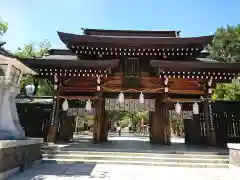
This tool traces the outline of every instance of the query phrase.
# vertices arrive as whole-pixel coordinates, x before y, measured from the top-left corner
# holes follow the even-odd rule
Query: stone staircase
[[[103,151],[100,150],[96,151],[79,150],[75,149],[66,149],[62,150],[59,148],[57,149],[46,147],[42,149],[43,155],[43,162],[49,162],[62,164],[89,163],[114,164],[142,165],[155,166],[181,167],[206,168],[228,168],[229,160],[228,154],[222,155],[200,152],[174,152],[176,153],[170,152],[157,152],[151,153],[119,152],[113,151],[115,152]]]

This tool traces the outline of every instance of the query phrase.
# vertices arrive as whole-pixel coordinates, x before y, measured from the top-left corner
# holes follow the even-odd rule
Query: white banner
[[[105,110],[114,110],[131,111],[139,111],[144,110],[151,111],[155,111],[155,99],[145,99],[143,104],[140,104],[139,100],[137,99],[126,99],[125,98],[124,103],[120,104],[117,99],[106,98],[105,101]]]

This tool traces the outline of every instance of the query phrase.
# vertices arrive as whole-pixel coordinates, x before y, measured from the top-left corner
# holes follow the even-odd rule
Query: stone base
[[[18,168],[14,168],[10,170],[0,173],[0,180],[4,180],[11,176],[12,176],[17,173],[20,172],[20,167],[16,167]],[[29,163],[28,168],[29,166],[29,165],[32,166],[41,164],[42,160],[38,160],[36,161],[35,161],[30,165]]]
[[[236,144],[232,143],[228,143],[227,145],[229,149],[229,168],[231,176],[231,180],[235,180],[239,179],[240,167],[240,144],[234,143]]]
[[[11,132],[3,131],[0,130],[0,141],[5,140],[25,140],[26,139],[23,134],[23,136],[17,136],[12,134]]]
[[[16,168],[14,168],[10,170],[0,173],[0,180],[4,180],[13,175],[20,171],[20,168],[18,167]]]
[[[230,179],[233,180],[239,180],[239,177],[240,167],[233,165],[230,164],[229,167],[230,175]]]
[[[32,138],[31,139],[19,140],[1,140],[0,143],[0,180],[6,179],[9,176],[19,171],[23,171],[25,168],[30,166],[36,162],[38,162],[42,159],[40,147],[41,149],[42,139],[38,139]]]

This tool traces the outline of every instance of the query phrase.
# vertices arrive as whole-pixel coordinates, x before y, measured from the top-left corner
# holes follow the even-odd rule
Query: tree
[[[37,45],[33,43],[25,44],[23,48],[18,48],[15,54],[18,57],[32,58],[41,57],[45,55],[48,51],[48,50],[51,46],[49,42],[46,39],[38,44]],[[39,79],[38,84],[38,90],[37,95],[42,96],[46,95],[50,95],[52,94],[52,90],[50,86],[48,85],[46,80],[44,79]],[[21,81],[20,88],[21,86],[21,92],[23,92],[25,85],[32,84],[34,83],[34,79],[33,76],[29,75],[24,75]],[[8,28],[8,23],[5,21],[1,19],[0,20],[0,38],[7,32]]]
[[[7,32],[8,28],[8,23],[4,21],[1,19],[0,20],[0,36],[2,36]]]
[[[179,137],[183,137],[184,135],[184,124],[183,119],[180,115],[175,112],[173,113],[169,116],[169,117],[171,124],[171,133],[176,136]]]
[[[19,47],[15,53],[16,56],[20,57],[29,58],[33,58],[40,57],[40,58],[47,54],[49,49],[50,49],[51,46],[49,41],[45,39],[45,40],[36,45],[37,44],[33,43],[25,44],[23,48],[21,48]]]
[[[8,23],[0,19],[0,47],[5,44],[5,43],[1,41],[2,35],[3,37],[6,32],[7,32],[8,28]]]
[[[110,110],[108,117],[112,120],[110,121],[115,122],[120,124],[120,126],[125,127],[129,125],[131,125],[132,126],[135,131],[137,127],[140,123],[142,119],[146,122],[147,121],[149,120],[148,113],[148,111],[140,111],[136,112],[128,111],[122,111],[112,110],[111,112]]]
[[[149,120],[148,111],[139,111],[134,114],[135,115],[137,120],[141,121],[143,119],[145,122]]]
[[[124,111],[112,110],[110,111],[109,111],[108,115],[109,119],[113,122],[117,122],[121,120],[125,117],[127,116],[127,112]]]
[[[235,26],[230,26],[228,25],[225,29],[224,27],[218,28],[215,34],[215,36],[212,43],[208,48],[208,50],[210,53],[210,57],[213,59],[223,62],[233,62],[240,61],[240,24],[239,24]]]
[[[232,83],[226,84],[218,84],[215,90],[213,97],[214,100],[240,100],[240,84],[239,80],[233,80]]]
[[[18,48],[15,54],[17,57],[28,58],[33,58],[33,62],[34,60],[34,58],[41,57],[47,54],[49,49],[51,46],[49,42],[50,41],[45,40],[36,45],[37,44],[33,43],[25,44],[23,48]],[[47,96],[52,95],[52,89],[48,84],[46,79],[38,79],[38,85],[37,96]],[[21,88],[22,92],[24,92],[24,88],[26,85],[35,83],[34,80],[35,80],[33,76],[31,75],[24,75],[21,81]]]
[[[223,27],[216,30],[215,36],[212,43],[208,48],[208,50],[210,54],[211,59],[218,60],[218,61],[231,63],[232,62],[240,62],[240,23],[239,25],[233,26],[229,26],[229,25],[225,28]],[[216,100],[240,100],[240,92],[239,94],[240,87],[239,80],[235,80],[231,83],[227,84],[218,84],[214,91],[213,99]]]

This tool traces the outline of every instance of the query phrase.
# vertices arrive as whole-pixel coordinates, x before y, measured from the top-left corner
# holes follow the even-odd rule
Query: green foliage
[[[213,99],[216,100],[240,100],[240,84],[239,80],[233,80],[232,83],[226,84],[218,84],[214,92]]]
[[[145,121],[143,122],[148,122],[149,120],[148,111],[139,111],[135,113],[134,116],[135,116],[137,121],[139,121],[143,119]]]
[[[119,124],[123,127],[127,127],[125,126],[132,125],[134,127],[136,127],[140,122],[142,118],[146,123],[149,119],[148,115],[148,111],[140,111],[136,112],[126,111],[120,111],[114,110],[109,112],[109,116],[108,117],[114,122],[120,123]]]
[[[178,137],[183,137],[184,135],[184,123],[182,118],[179,114],[175,113],[177,114],[171,114],[169,118],[170,118],[171,126],[171,130],[172,134],[176,135]]]
[[[233,62],[240,61],[240,24],[239,24],[235,26],[229,26],[229,25],[225,28],[218,28],[215,34],[215,36],[212,43],[213,44],[208,47],[208,50],[212,59],[224,62]]]
[[[35,57],[41,57],[47,54],[48,53],[48,49],[52,46],[50,44],[46,39],[38,44],[37,45],[33,43],[25,44],[23,48],[18,48],[16,52],[15,53],[16,56],[24,58],[33,58],[33,62]],[[38,87],[37,96],[48,96],[52,95],[52,90],[50,86],[48,84],[46,80],[47,79],[38,79],[39,86]],[[21,81],[21,89],[23,89],[26,85],[35,83],[34,82],[34,77],[31,75],[24,75]]]
[[[16,52],[15,53],[16,56],[21,57],[30,58],[37,57],[41,57],[46,54],[48,50],[51,46],[49,42],[46,40],[43,41],[36,45],[33,43],[25,44],[23,48],[18,48]],[[39,86],[37,94],[39,96],[44,96],[53,94],[51,89],[47,83],[45,79],[39,79]],[[32,76],[30,75],[24,75],[21,81],[20,88],[21,86],[21,90],[23,90],[24,86],[29,84],[33,84],[34,81]],[[0,36],[2,36],[7,32],[8,28],[8,23],[0,19]]]
[[[8,23],[4,21],[1,19],[0,20],[0,36],[2,36],[7,32],[8,28]]]
[[[121,127],[128,127],[129,126],[129,122],[132,120],[129,118],[124,118],[120,120],[118,121],[120,122],[118,122]]]
[[[111,118],[111,121],[116,122],[117,122],[127,116],[125,111],[123,111],[111,110],[113,111],[109,111],[108,116],[110,120]]]
[[[140,119],[148,120],[148,111],[140,111],[136,112],[126,111],[121,111],[113,110],[109,112],[109,118],[113,121],[117,121],[123,119],[129,118],[134,119],[138,121],[142,120]]]
[[[49,49],[50,49],[51,46],[49,41],[45,39],[45,40],[41,42],[38,44],[32,43],[32,42],[28,44],[25,44],[23,48],[21,48],[19,47],[15,53],[16,56],[26,58],[30,58],[41,57],[47,54]]]
[[[84,118],[85,122],[87,122],[90,126],[90,124],[93,125],[94,123],[94,116],[92,115],[86,115]]]
[[[239,25],[233,26],[229,26],[229,25],[225,28],[220,28],[216,30],[215,36],[212,43],[208,48],[209,53],[211,58],[218,61],[231,63],[232,62],[240,62],[240,23]],[[239,80],[235,80],[231,83],[227,84],[218,84],[214,91],[213,100],[240,100],[240,87]]]
[[[94,116],[92,115],[86,115],[85,118],[85,120],[94,120]]]

